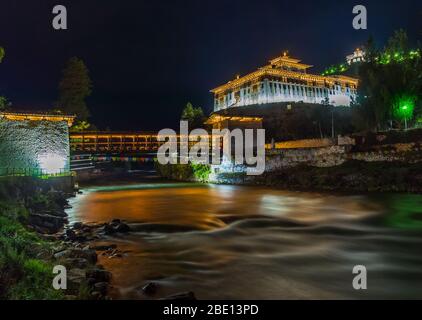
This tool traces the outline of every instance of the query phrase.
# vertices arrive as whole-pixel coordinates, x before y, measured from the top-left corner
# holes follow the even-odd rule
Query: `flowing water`
[[[118,244],[118,249],[128,253],[121,258],[100,257],[100,262],[113,273],[113,297],[127,299],[148,299],[139,288],[152,280],[160,286],[154,299],[182,291],[193,291],[198,299],[313,299],[422,298],[422,196],[401,194],[349,195],[291,192],[256,187],[167,183],[156,182],[135,185],[88,188],[72,202],[73,208],[69,213],[73,221],[94,222],[107,222],[116,218],[127,220],[135,231],[108,237],[104,242]],[[352,270],[355,265],[364,265],[367,269],[367,290],[354,290],[352,286],[353,277]]]

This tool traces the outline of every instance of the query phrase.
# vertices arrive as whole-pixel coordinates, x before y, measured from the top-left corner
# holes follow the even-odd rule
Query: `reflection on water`
[[[75,199],[70,214],[72,219],[87,222],[103,222],[118,218],[128,221],[136,232],[110,237],[107,241],[118,244],[120,250],[131,251],[126,257],[118,259],[101,258],[100,262],[113,272],[116,298],[146,299],[138,288],[150,281],[156,281],[160,287],[156,297],[189,290],[201,299],[215,299],[378,298],[422,298],[422,195],[406,195],[350,196],[278,191],[266,188],[183,184],[145,184],[135,186],[94,188]],[[352,270],[354,265],[366,265],[368,272],[368,291],[355,291],[352,287]]]

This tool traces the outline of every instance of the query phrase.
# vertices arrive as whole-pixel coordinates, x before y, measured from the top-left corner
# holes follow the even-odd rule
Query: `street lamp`
[[[401,105],[401,109],[405,112],[403,112],[404,116],[405,126],[405,130],[407,130],[407,122],[406,111],[408,108],[408,106],[407,105],[403,105],[402,107]]]
[[[408,128],[407,121],[411,119],[412,119],[416,100],[416,97],[412,96],[404,95],[406,96],[402,96],[396,100],[393,111],[394,113],[395,118],[400,120],[404,120],[405,126],[405,130],[409,129]]]

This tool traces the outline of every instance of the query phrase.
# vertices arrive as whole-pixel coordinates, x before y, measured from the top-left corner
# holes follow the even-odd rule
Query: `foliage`
[[[211,173],[211,169],[210,165],[198,163],[191,163],[191,167],[193,172],[193,174],[197,181],[204,182],[208,181],[210,173]]]
[[[91,124],[89,122],[85,121],[78,121],[70,128],[71,132],[80,132],[85,131],[91,127]]]
[[[10,102],[8,102],[7,98],[2,96],[0,96],[0,111],[4,111],[5,110],[10,106]]]
[[[155,161],[155,167],[159,175],[165,178],[170,179],[188,181],[192,181],[207,182],[212,169],[209,165],[205,164],[194,163],[190,162],[189,164],[169,164],[163,165]]]
[[[202,108],[200,107],[195,108],[190,102],[188,102],[182,112],[181,120],[189,121],[188,122],[191,129],[199,128],[203,127],[203,124],[205,120],[205,117]]]
[[[62,293],[55,290],[51,286],[53,277],[52,270],[53,266],[50,262],[37,259],[43,253],[51,251],[51,244],[41,239],[35,232],[29,231],[25,228],[21,221],[25,221],[27,215],[27,211],[23,206],[16,203],[0,202],[0,299],[59,299],[63,298]]]
[[[422,129],[412,129],[407,131],[393,130],[378,133],[370,132],[364,135],[362,140],[354,148],[355,150],[360,151],[370,150],[373,146],[401,144],[405,144],[413,142],[422,141]]]
[[[88,70],[84,62],[80,58],[72,57],[67,63],[66,67],[64,68],[62,78],[59,85],[59,98],[57,104],[59,109],[68,114],[73,114],[77,116],[77,120],[82,121],[86,121],[89,116],[89,111],[85,101],[92,91],[92,85]]]
[[[324,138],[331,137],[332,133],[332,119],[333,117],[335,135],[340,134],[351,134],[354,130],[352,123],[352,115],[350,107],[334,107],[327,104],[312,104],[290,103],[292,109],[280,108],[278,104],[274,106],[274,111],[264,117],[263,127],[266,129],[266,135],[272,138],[276,141],[280,141],[315,138]]]
[[[30,212],[54,210],[60,200],[55,193],[45,193],[34,178],[21,178],[11,177],[0,179],[0,300],[5,299],[63,299],[63,293],[53,289],[52,285],[53,273],[53,263],[50,259],[54,244],[43,239],[36,233],[27,228],[27,223]]]
[[[403,100],[412,101],[412,105],[418,106],[421,102],[422,82],[422,67],[421,50],[410,50],[406,33],[402,30],[399,30],[390,38],[386,47],[382,50],[377,50],[374,45],[371,38],[366,45],[366,61],[362,63],[359,72],[360,82],[358,92],[358,106],[355,110],[355,123],[362,129],[375,131],[388,128],[394,120],[401,126],[404,119],[402,111],[407,110],[406,114],[410,117],[405,120],[412,120],[413,114],[410,109],[398,110],[403,104]]]
[[[1,96],[0,97],[0,111],[4,111],[5,110],[10,106],[10,102],[8,102],[8,101],[5,97]],[[3,57],[4,59],[5,51],[1,46],[0,48],[0,62],[1,64]]]
[[[338,74],[344,73],[350,69],[350,67],[349,65],[345,63],[343,63],[336,65],[332,65],[325,70],[322,74],[324,76]]]

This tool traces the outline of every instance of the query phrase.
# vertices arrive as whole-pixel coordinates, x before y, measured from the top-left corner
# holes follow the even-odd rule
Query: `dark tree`
[[[68,62],[65,68],[64,67],[62,78],[59,85],[59,99],[56,107],[66,114],[73,114],[77,116],[77,121],[86,121],[89,116],[89,111],[86,102],[86,98],[91,94],[92,88],[92,84],[87,67],[81,59],[73,57]]]
[[[9,106],[10,108],[11,104],[7,99],[6,97],[2,96],[0,96],[0,111],[5,111]]]
[[[286,103],[281,103],[267,106],[265,114],[259,114],[264,117],[263,126],[266,131],[266,138],[272,138],[276,141],[282,141],[302,139],[321,138],[330,138],[332,134],[332,118],[333,120],[335,136],[339,135],[344,135],[352,133],[354,129],[351,122],[351,109],[348,107],[336,107],[329,105],[314,104],[294,103],[288,103],[292,108],[286,108]]]
[[[4,111],[6,108],[10,106],[10,102],[8,102],[7,98],[3,97],[5,96],[0,96],[0,111]],[[1,47],[0,48],[0,63],[1,63],[3,59],[5,54],[5,50]]]
[[[203,127],[203,124],[205,120],[205,117],[202,108],[200,107],[195,108],[189,101],[183,110],[181,118],[181,120],[189,121],[188,122],[191,129],[199,128]]]
[[[363,130],[370,130],[375,131],[389,128],[395,121],[399,126],[403,126],[403,120],[410,121],[414,118],[413,108],[421,103],[422,63],[420,49],[412,50],[409,48],[407,36],[403,30],[399,30],[390,38],[386,46],[381,50],[377,50],[374,46],[372,40],[368,41],[366,48],[366,61],[361,66],[359,71],[360,79],[358,98],[358,105],[355,109],[356,113],[355,117],[357,125]]]

